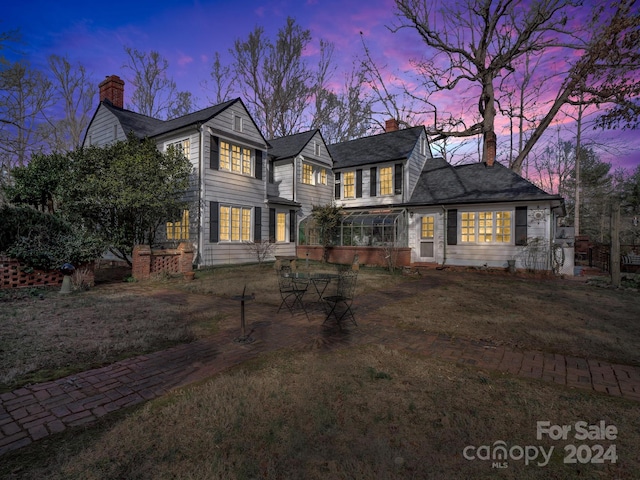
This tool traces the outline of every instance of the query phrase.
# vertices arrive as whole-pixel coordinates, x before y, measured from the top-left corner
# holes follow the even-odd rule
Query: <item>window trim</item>
[[[224,138],[218,138],[218,170],[253,178],[256,166],[255,149],[250,148],[237,143],[234,143]],[[248,171],[245,170],[248,166]]]
[[[342,199],[356,199],[356,174],[355,170],[348,171],[342,172]],[[347,195],[347,188],[350,192],[350,195]]]
[[[465,245],[515,245],[515,214],[514,209],[479,209],[471,210],[459,211],[458,216],[459,225],[458,234],[459,243]],[[501,241],[497,239],[500,237],[508,239]],[[500,218],[502,214],[507,214],[504,218]],[[500,233],[501,229],[507,232]]]
[[[233,204],[218,204],[218,230],[217,243],[242,243],[251,240],[254,236],[254,223],[255,207],[244,206]],[[248,233],[244,230],[248,228]]]

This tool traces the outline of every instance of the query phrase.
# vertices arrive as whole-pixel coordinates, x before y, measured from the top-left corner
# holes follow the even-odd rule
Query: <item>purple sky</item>
[[[302,27],[312,30],[313,43],[308,54],[313,55],[320,38],[333,42],[335,46],[335,58],[347,71],[356,56],[362,56],[361,32],[377,61],[397,76],[409,68],[409,59],[419,57],[423,51],[421,40],[414,31],[405,30],[394,34],[386,27],[395,21],[394,0],[254,0],[218,1],[197,0],[189,2],[136,0],[125,2],[118,0],[104,2],[35,0],[27,2],[13,2],[4,6],[0,21],[0,32],[20,28],[25,44],[21,47],[35,67],[43,67],[49,54],[67,55],[71,61],[83,64],[98,82],[107,75],[116,74],[126,80],[128,73],[123,67],[127,60],[123,47],[128,46],[144,51],[157,50],[169,61],[171,74],[181,90],[191,91],[196,98],[198,107],[206,107],[211,93],[202,88],[202,82],[208,79],[213,57],[216,50],[225,56],[237,38],[244,39],[257,24],[263,26],[270,37],[283,25],[287,16],[293,16]],[[634,168],[640,164],[640,131],[596,131],[589,129],[584,136],[616,146],[617,152],[599,152],[604,160],[626,168]],[[439,108],[455,104],[455,95],[438,95]],[[342,82],[339,72],[334,80]]]

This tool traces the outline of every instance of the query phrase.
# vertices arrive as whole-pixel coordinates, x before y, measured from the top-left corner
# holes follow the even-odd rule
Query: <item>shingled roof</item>
[[[271,157],[278,158],[291,158],[297,156],[311,140],[319,130],[317,129],[316,129],[270,140],[268,141],[271,146],[268,152]]]
[[[560,196],[548,194],[524,178],[497,162],[491,167],[487,167],[484,162],[457,166],[453,166],[441,158],[434,158],[427,161],[408,204],[420,205],[474,203],[490,203],[511,201],[562,200]]]
[[[327,146],[334,161],[334,168],[346,168],[385,162],[408,159],[424,129],[424,125],[361,138]]]
[[[157,119],[138,113],[115,106],[108,100],[103,100],[102,104],[117,117],[126,135],[131,132],[139,138],[158,136],[188,126],[202,124],[213,118],[235,103],[242,102],[240,98],[236,98],[177,118],[165,121]]]

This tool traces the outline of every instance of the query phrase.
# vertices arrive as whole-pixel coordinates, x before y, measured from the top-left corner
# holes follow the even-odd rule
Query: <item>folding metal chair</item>
[[[305,314],[308,320],[309,317],[302,299],[308,288],[308,282],[304,282],[296,281],[294,274],[289,267],[282,267],[278,272],[278,276],[279,288],[282,300],[278,310],[278,313],[284,305],[285,305],[293,316],[295,310],[298,306]]]
[[[349,317],[356,327],[357,323],[351,307],[355,295],[357,276],[357,271],[348,270],[340,273],[336,290],[336,294],[323,297],[324,302],[327,306],[327,315],[323,324],[327,322],[333,316],[336,320],[336,322],[341,329],[342,320]]]

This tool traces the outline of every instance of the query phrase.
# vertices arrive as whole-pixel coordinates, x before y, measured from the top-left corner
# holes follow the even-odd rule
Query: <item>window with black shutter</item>
[[[270,207],[269,212],[269,242],[274,243],[275,243],[276,239],[276,209]]]
[[[262,221],[261,212],[261,207],[254,207],[254,242],[260,242],[262,239],[261,233],[262,231],[262,226],[261,219]]]
[[[356,172],[356,198],[361,198],[362,196],[362,169],[357,169]]]
[[[212,135],[210,137],[210,168],[217,170],[219,167],[219,157],[218,138]]]
[[[402,194],[403,174],[403,165],[401,164],[396,164],[395,166],[394,177],[394,193],[397,194]]]
[[[457,245],[457,209],[452,209],[447,211],[447,245]]]
[[[210,201],[210,243],[218,243],[219,225],[218,202]]]
[[[370,167],[370,196],[374,198],[377,194],[377,169],[376,167],[372,167],[371,169]]]
[[[261,150],[255,150],[255,178],[261,180],[263,175],[263,153],[265,153]]]
[[[335,176],[335,187],[334,198],[336,199],[340,199],[341,191],[341,173],[336,171]]]
[[[296,239],[296,230],[297,226],[296,215],[296,210],[290,210],[289,227],[289,241],[293,243],[295,243]]]
[[[516,207],[515,212],[515,245],[526,245],[527,241],[527,206],[521,207]]]

